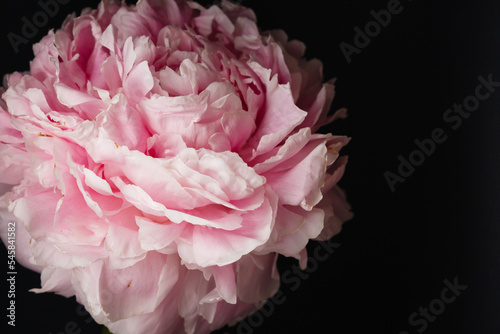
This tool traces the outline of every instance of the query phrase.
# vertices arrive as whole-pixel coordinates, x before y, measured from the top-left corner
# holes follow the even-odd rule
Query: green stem
[[[101,334],[112,334],[107,327],[104,326],[101,332]]]

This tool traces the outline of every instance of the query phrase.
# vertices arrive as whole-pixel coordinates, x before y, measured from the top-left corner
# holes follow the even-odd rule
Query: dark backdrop
[[[500,80],[500,4],[494,0],[460,1],[403,0],[399,3],[393,0],[351,1],[347,0],[269,1],[248,1],[242,3],[255,9],[263,29],[284,28],[291,38],[304,41],[308,47],[307,58],[320,58],[324,64],[325,79],[338,77],[335,107],[349,108],[349,118],[331,126],[326,130],[351,136],[352,140],[344,152],[349,155],[348,169],[341,183],[355,212],[355,218],[344,225],[343,232],[333,239],[335,250],[327,259],[312,261],[304,274],[288,273],[279,301],[268,308],[270,315],[256,315],[238,327],[222,330],[217,333],[457,333],[500,333],[500,293],[498,288],[500,276],[500,216],[497,208],[500,203],[500,130],[500,87],[494,87]],[[52,295],[34,295],[26,290],[39,286],[39,275],[19,269],[17,280],[17,325],[15,333],[73,333],[73,327],[81,329],[81,333],[97,333],[98,329],[79,308],[74,300]],[[23,16],[29,19],[42,8],[34,1],[5,2],[0,14],[1,33],[0,74],[27,69],[32,54],[30,45],[20,45],[17,54],[7,38],[8,31],[20,34]],[[34,37],[29,39],[30,44],[42,37],[50,27],[58,27],[67,14],[87,6],[96,6],[97,1],[73,1],[61,6],[57,15]],[[375,24],[375,15],[388,8],[392,10],[391,19],[381,14],[385,27]],[[463,116],[447,110],[464,103],[472,110],[470,114],[464,109]],[[475,98],[480,80],[492,81],[489,91],[484,87],[478,91],[482,100]],[[280,271],[285,272],[296,262],[281,258]],[[411,159],[418,167],[400,167],[401,161]],[[416,141],[425,143],[428,154],[420,153]],[[369,28],[369,40],[358,35]],[[386,178],[389,174],[394,185],[393,192]],[[312,255],[318,244],[313,243],[309,245]],[[457,286],[454,294],[447,285]],[[7,258],[2,247],[2,258]]]

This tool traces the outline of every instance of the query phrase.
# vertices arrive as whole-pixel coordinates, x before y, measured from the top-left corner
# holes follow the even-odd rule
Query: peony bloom
[[[96,320],[117,334],[204,333],[235,322],[261,307],[277,290],[280,282],[276,264],[278,254],[297,258],[304,269],[307,261],[306,245],[310,239],[326,240],[340,231],[341,224],[352,217],[342,191],[336,185],[342,175],[347,159],[338,153],[349,141],[348,137],[314,133],[319,127],[345,115],[345,109],[327,116],[334,94],[333,82],[323,83],[321,62],[303,60],[304,44],[288,39],[283,31],[259,32],[253,11],[227,2],[207,9],[194,2],[167,0],[141,0],[133,7],[117,1],[103,1],[96,10],[85,10],[81,16],[69,16],[60,30],[52,31],[35,46],[29,73],[14,73],[6,77],[0,107],[0,215],[3,241],[8,221],[17,221],[17,259],[21,264],[41,273],[41,287],[34,292],[55,292],[67,297],[75,295]]]

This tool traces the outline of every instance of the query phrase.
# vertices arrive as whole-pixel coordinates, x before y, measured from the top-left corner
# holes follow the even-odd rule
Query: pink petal
[[[153,312],[176,284],[178,277],[179,263],[175,256],[169,256],[156,253],[148,253],[148,256],[143,260],[128,268],[120,269],[111,269],[105,264],[103,265],[100,277],[89,277],[89,273],[82,271],[83,278],[91,281],[98,290],[98,296],[100,304],[110,321],[115,321],[137,315]],[[143,275],[146,271],[149,275]]]
[[[11,212],[8,209],[6,203],[2,200],[0,200],[0,236],[5,246],[8,245],[8,228],[13,226],[8,222],[14,222],[16,229],[15,241],[16,243],[16,261],[24,267],[37,272],[41,272],[44,268],[31,261],[32,255],[30,245],[31,236],[27,231],[23,222]]]
[[[243,220],[242,227],[234,231],[228,231],[198,226],[191,226],[185,230],[182,237],[178,241],[178,249],[180,257],[186,262],[190,263],[194,263],[202,267],[214,265],[223,266],[238,260],[244,255],[250,252],[257,247],[265,243],[269,238],[274,221],[274,215],[276,203],[276,199],[273,194],[269,192],[262,206],[255,210],[247,212],[242,216]]]
[[[257,129],[250,141],[255,147],[255,155],[263,154],[271,150],[278,144],[298,125],[303,121],[307,114],[295,105],[289,86],[278,84],[278,78],[275,76],[269,80],[270,71],[263,68],[255,63],[251,63],[250,65],[267,85],[267,98],[261,121],[257,123]]]
[[[36,293],[53,292],[61,295],[67,298],[72,297],[76,293],[73,287],[71,280],[71,271],[69,270],[53,268],[44,268],[41,274],[41,288],[37,289],[33,289],[29,290]]]
[[[106,111],[105,120],[101,126],[108,134],[111,139],[117,144],[126,146],[132,150],[138,150],[144,152],[146,149],[146,142],[150,135],[149,132],[142,123],[142,119],[138,111],[130,106],[124,95],[120,94],[117,99],[114,99],[114,104]]]
[[[123,268],[131,266],[137,262],[144,259],[146,256],[146,251],[140,247],[141,245],[138,239],[138,231],[114,224],[109,226],[109,230],[104,243],[104,247],[110,254],[109,264],[111,269]]]
[[[260,256],[251,254],[243,256],[241,260],[237,264],[237,268],[238,295],[241,300],[250,303],[261,302],[273,296],[277,291],[280,284],[279,275],[276,264],[278,255],[275,252]]]
[[[316,238],[321,232],[324,226],[324,219],[325,215],[323,210],[317,209],[315,208],[310,211],[306,211],[300,208],[294,207],[290,207],[286,209],[282,208],[278,212],[276,225],[280,236],[274,247],[275,251],[286,256],[294,257],[300,259],[299,254],[306,246],[310,239]],[[296,231],[289,231],[281,235],[279,228],[282,223],[287,224],[281,220],[285,218],[291,214],[294,215],[303,222]],[[289,211],[288,214],[281,216],[282,211]]]
[[[136,217],[136,221],[139,228],[139,232],[138,239],[142,248],[147,251],[154,250],[160,251],[164,253],[165,248],[172,244],[181,234],[187,224],[181,223],[182,224],[169,223],[157,223],[145,217]],[[174,247],[173,251],[176,251]]]
[[[131,106],[134,106],[144,99],[154,86],[154,80],[152,75],[147,61],[143,61],[131,70],[124,80],[123,85],[123,89],[126,96]]]
[[[319,139],[309,143],[297,154],[292,158],[263,174],[266,178],[269,184],[278,195],[282,203],[296,206],[301,205],[305,210],[310,210],[321,200],[322,196],[320,189],[324,182],[324,178],[327,165],[326,157],[327,151],[324,140]]]
[[[343,190],[336,186],[333,189],[326,193],[324,199],[318,204],[318,208],[324,209],[325,215],[325,225],[320,235],[316,236],[316,240],[324,241],[329,239],[340,232],[343,223],[353,218],[353,214],[351,211],[351,207],[347,201]]]

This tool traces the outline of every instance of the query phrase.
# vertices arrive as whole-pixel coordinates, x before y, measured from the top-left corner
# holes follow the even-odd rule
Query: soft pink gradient
[[[349,141],[348,137],[314,133],[319,127],[345,115],[345,109],[327,117],[334,94],[333,82],[323,83],[321,62],[303,59],[305,47],[301,42],[289,40],[283,31],[259,32],[253,11],[227,2],[205,9],[196,3],[170,0],[140,0],[135,7],[106,0],[95,10],[85,10],[80,17],[70,16],[60,30],[52,31],[35,46],[29,74],[14,73],[8,76],[0,105],[0,212],[3,241],[9,219],[18,222],[17,258],[23,265],[41,273],[41,287],[34,292],[54,292],[66,296],[75,295],[97,321],[117,334],[206,333],[238,320],[259,308],[280,286],[276,266],[277,254],[298,258],[303,267],[307,258],[305,247],[310,239],[326,240],[340,231],[342,223],[353,216],[343,193],[336,185],[343,173],[347,159],[337,153]]]

